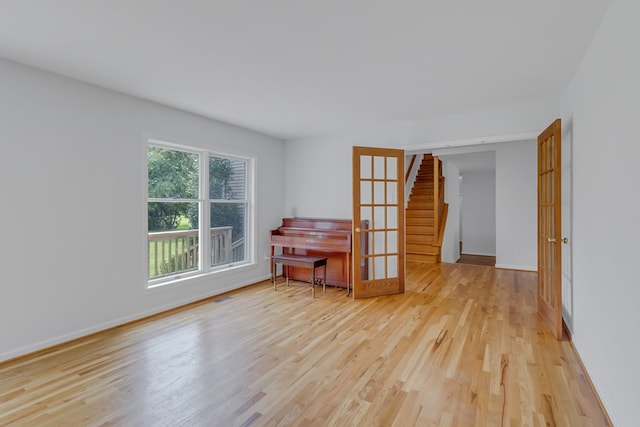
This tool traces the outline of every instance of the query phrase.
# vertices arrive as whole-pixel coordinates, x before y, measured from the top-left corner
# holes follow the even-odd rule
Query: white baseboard
[[[265,280],[270,279],[270,275],[255,279],[249,282],[236,284],[223,289],[216,289],[213,293],[195,296],[190,298],[173,303],[164,305],[106,322],[52,338],[29,345],[0,354],[0,362],[5,361],[32,353],[105,330],[119,326],[175,308],[231,291]]]
[[[482,256],[496,256],[496,254],[494,253],[489,253],[471,252],[462,252],[461,255],[465,255]]]
[[[495,268],[504,269],[515,270],[528,271],[537,272],[537,267],[525,266],[514,265],[506,264],[497,264],[496,263]]]

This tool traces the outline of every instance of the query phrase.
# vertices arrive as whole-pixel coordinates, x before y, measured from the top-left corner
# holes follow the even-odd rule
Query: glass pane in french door
[[[397,159],[392,157],[372,156],[361,156],[361,163],[360,186],[361,190],[360,195],[361,219],[369,221],[366,235],[368,250],[363,256],[367,258],[368,278],[372,280],[398,278],[398,244],[397,244],[399,208],[397,204],[398,200],[398,194]]]

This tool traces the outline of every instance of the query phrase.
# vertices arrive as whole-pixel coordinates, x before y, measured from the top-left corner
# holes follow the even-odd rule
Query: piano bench
[[[315,272],[317,267],[323,267],[324,276],[322,282],[324,294],[326,291],[326,277],[327,257],[308,256],[292,254],[283,254],[281,255],[273,255],[271,260],[272,264],[272,279],[274,287],[274,290],[277,290],[277,271],[276,273],[277,264],[282,264],[283,274],[286,278],[286,283],[289,287],[289,274],[288,269],[290,266],[295,267],[309,268],[311,271],[311,279],[312,297],[315,297],[315,291],[316,277]]]

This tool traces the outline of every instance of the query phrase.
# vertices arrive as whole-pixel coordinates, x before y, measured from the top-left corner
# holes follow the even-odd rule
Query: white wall
[[[285,211],[287,215],[344,218],[352,218],[352,167],[351,162],[352,146],[362,146],[396,148],[404,149],[408,151],[423,152],[432,143],[484,136],[505,135],[536,132],[546,127],[550,115],[549,110],[556,107],[548,102],[538,102],[529,104],[500,109],[489,108],[457,114],[445,115],[424,120],[373,126],[366,131],[350,132],[346,131],[340,136],[330,136],[286,141],[286,156]]]
[[[284,193],[285,197],[285,212],[287,216],[349,219],[353,217],[352,212],[352,147],[348,142],[337,139],[328,140],[310,140],[286,143],[286,167],[285,172],[286,176]]]
[[[640,198],[638,188],[640,181],[638,130],[638,119],[640,115],[640,44],[640,3],[636,0],[613,0],[606,16],[587,53],[564,95],[561,102],[563,127],[572,127],[573,149],[573,246],[574,343],[616,427],[638,425],[638,402],[640,398],[640,370],[638,366],[638,327],[640,323],[640,277],[638,273]]]
[[[262,257],[268,246],[268,229],[278,225],[283,214],[284,143],[266,136],[78,82],[0,59],[0,178],[2,241],[0,252],[3,268],[0,291],[0,361],[9,358],[152,313],[260,280],[268,276],[269,267]],[[146,188],[144,172],[146,153],[146,135],[207,149],[255,157],[257,164],[257,264],[232,271],[185,281],[178,286],[146,290]]]
[[[495,256],[496,252],[496,178],[495,171],[483,171],[479,172],[467,172],[461,173],[462,178],[461,183],[462,205],[461,213],[462,221],[462,253],[480,255]]]
[[[436,154],[444,161],[445,165],[460,166],[461,173],[484,170],[495,170],[495,251],[497,267],[521,270],[537,270],[537,161],[536,140],[516,141],[465,147],[447,148],[436,150]],[[458,241],[452,241],[449,228],[445,233],[445,242],[442,246],[458,245]],[[494,161],[492,166],[489,160],[488,152],[492,154]],[[448,220],[447,229],[452,224]],[[453,181],[447,177],[447,183]],[[450,218],[453,213],[450,206]]]
[[[521,141],[502,144],[496,149],[496,267],[523,270],[537,271],[537,141]]]
[[[445,178],[445,202],[449,205],[447,219],[443,241],[441,258],[443,262],[456,263],[460,256],[459,244],[460,240],[460,197],[459,170],[452,162],[443,160],[443,175]]]

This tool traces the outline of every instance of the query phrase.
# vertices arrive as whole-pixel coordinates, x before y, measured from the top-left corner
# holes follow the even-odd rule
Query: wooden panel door
[[[362,147],[353,147],[353,240],[354,244],[353,257],[353,298],[363,298],[375,296],[403,293],[405,276],[404,205],[404,150]],[[368,224],[365,228],[361,225],[364,221]]]
[[[538,136],[538,312],[548,325],[555,336],[558,340],[562,339],[562,291],[561,286],[562,280],[561,237],[561,202],[561,120],[557,119],[543,132]]]

